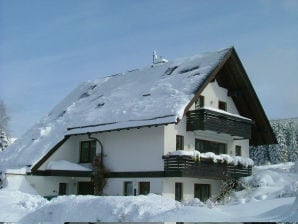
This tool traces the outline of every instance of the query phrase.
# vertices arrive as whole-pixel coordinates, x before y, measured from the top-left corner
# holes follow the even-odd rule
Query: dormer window
[[[203,95],[200,95],[198,99],[196,100],[195,105],[195,109],[199,109],[203,107],[204,107],[204,103],[205,99]]]
[[[218,109],[222,110],[227,111],[227,103],[223,101],[219,101],[218,105]]]

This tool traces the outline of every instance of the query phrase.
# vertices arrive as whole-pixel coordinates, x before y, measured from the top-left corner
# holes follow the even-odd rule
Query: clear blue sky
[[[231,46],[235,47],[265,110],[269,118],[298,117],[298,0],[224,0],[179,0],[150,1],[140,0],[110,0],[106,1],[92,0],[0,0],[0,97],[6,104],[11,119],[9,125],[11,135],[19,137],[29,128],[48,114],[50,110],[81,82],[95,79],[99,77],[142,67],[152,62],[152,52],[155,48],[163,56],[170,60],[179,57],[189,56],[207,51],[212,51]]]

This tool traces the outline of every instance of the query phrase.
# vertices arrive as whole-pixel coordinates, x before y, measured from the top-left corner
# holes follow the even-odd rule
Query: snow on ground
[[[145,196],[104,196],[100,197],[96,196],[60,196],[50,201],[48,201],[34,193],[32,189],[23,176],[17,175],[8,176],[6,187],[0,190],[0,221],[24,223],[34,223],[38,222],[49,223],[62,223],[67,221],[82,222],[169,222],[255,222],[298,222],[298,161],[296,164],[292,163],[255,167],[253,171],[253,175],[242,179],[243,190],[234,193],[228,198],[224,204],[212,206],[207,205],[196,199],[186,202],[178,202],[174,200],[163,196],[152,194]]]

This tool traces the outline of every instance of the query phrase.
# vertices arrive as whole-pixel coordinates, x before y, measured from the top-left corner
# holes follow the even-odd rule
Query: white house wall
[[[227,104],[227,112],[240,115],[234,103],[232,98],[228,96],[228,90],[219,86],[216,80],[214,82],[210,82],[200,95],[203,95],[205,98],[204,102],[206,107],[218,108],[218,102],[221,101],[226,102]]]
[[[114,172],[144,171],[159,171],[163,170],[163,160],[162,160],[164,128],[162,125],[157,127],[146,127],[138,129],[132,129],[92,134],[92,137],[96,137],[102,142],[105,156],[104,158],[104,162],[109,171]],[[44,163],[39,170],[45,170],[47,165],[51,161],[66,160],[75,163],[79,163],[80,147],[80,142],[90,140],[87,135],[80,135],[71,137]],[[97,151],[100,152],[100,147],[97,142]]]
[[[150,182],[150,193],[159,194],[160,196],[163,192],[162,193],[163,185],[163,179],[165,178],[109,178],[107,182],[107,184],[104,190],[104,195],[114,195],[119,196],[124,195],[124,182],[130,181],[133,183],[133,187],[136,191],[136,195],[139,195],[139,183],[142,182]]]
[[[66,194],[77,194],[78,184],[78,182],[90,182],[90,178],[76,177],[68,177],[48,176],[26,176],[27,179],[34,189],[42,196],[51,196],[58,195],[59,191],[59,183],[65,183],[67,184],[67,188]]]
[[[220,191],[221,181],[208,179],[190,178],[184,178],[178,177],[176,178],[164,178],[163,181],[163,195],[168,197],[171,198],[175,199],[175,183],[182,183],[183,185],[183,200],[189,200],[194,199],[194,184],[210,184],[211,186],[211,196],[216,194]]]

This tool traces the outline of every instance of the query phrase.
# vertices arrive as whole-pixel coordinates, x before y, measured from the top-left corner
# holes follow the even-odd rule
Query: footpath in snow
[[[298,222],[298,163],[285,163],[283,164],[255,167],[253,171],[253,175],[242,179],[242,184],[244,188],[242,191],[232,193],[226,200],[224,204],[212,206],[204,204],[197,199],[185,202],[178,202],[163,196],[152,194],[145,196],[73,196],[60,196],[50,201],[46,200],[37,194],[26,181],[23,176],[18,175],[8,178],[6,187],[0,190],[0,222],[35,223],[39,222],[54,223],[63,223],[68,221],[79,222],[196,222],[278,222]]]

